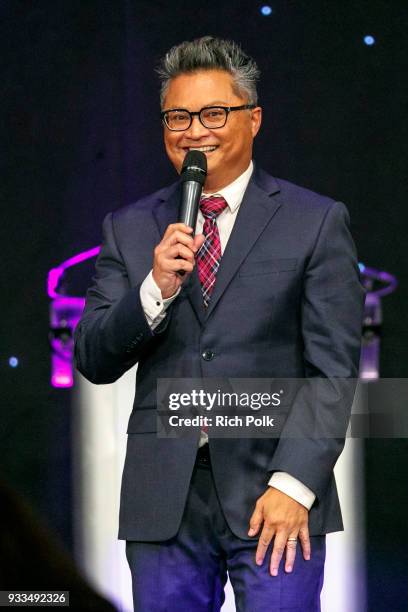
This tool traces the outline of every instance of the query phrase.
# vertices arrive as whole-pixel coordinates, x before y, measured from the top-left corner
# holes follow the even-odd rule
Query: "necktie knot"
[[[227,206],[226,200],[221,196],[213,196],[209,197],[202,197],[200,203],[200,209],[204,217],[211,220],[216,218]]]

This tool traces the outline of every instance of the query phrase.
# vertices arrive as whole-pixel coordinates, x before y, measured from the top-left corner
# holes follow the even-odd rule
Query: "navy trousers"
[[[289,574],[285,573],[283,558],[277,577],[272,577],[269,572],[270,550],[267,554],[261,568],[255,564],[257,537],[250,541],[241,540],[232,533],[224,518],[215,489],[210,464],[204,460],[196,462],[181,526],[177,535],[170,540],[163,542],[146,542],[126,541],[126,553],[132,577],[134,612],[218,612],[224,601],[224,588],[228,572],[234,592],[237,612],[320,612],[320,594],[323,582],[325,551],[325,536],[311,537],[312,553],[311,560],[304,561],[299,543],[293,571]]]

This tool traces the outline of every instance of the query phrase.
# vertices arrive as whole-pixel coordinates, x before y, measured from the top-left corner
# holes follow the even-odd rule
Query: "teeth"
[[[190,147],[189,150],[195,150],[203,152],[208,152],[213,151],[218,147],[216,146],[204,146],[202,147]]]

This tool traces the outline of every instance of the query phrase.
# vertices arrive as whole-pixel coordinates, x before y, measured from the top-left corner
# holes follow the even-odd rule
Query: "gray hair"
[[[246,97],[249,104],[257,104],[257,94],[256,83],[260,75],[259,69],[255,61],[246,54],[236,42],[208,36],[190,41],[186,41],[171,48],[161,61],[157,69],[161,84],[160,99],[162,106],[170,81],[181,74],[192,73],[202,70],[224,70],[230,73],[233,79],[234,92],[242,97]]]

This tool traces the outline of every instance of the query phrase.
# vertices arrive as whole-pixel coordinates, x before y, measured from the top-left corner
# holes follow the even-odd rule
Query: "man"
[[[363,296],[345,207],[341,204],[268,175],[252,163],[252,145],[261,124],[261,108],[257,105],[256,82],[259,73],[255,63],[235,43],[207,37],[173,47],[161,63],[162,94],[161,99],[165,149],[178,173],[189,150],[201,150],[207,157],[208,171],[196,229],[178,223],[180,184],[170,186],[106,217],[104,224],[104,243],[96,265],[97,274],[87,296],[86,308],[76,331],[76,367],[93,383],[111,383],[138,362],[136,394],[128,429],[128,444],[122,484],[119,538],[127,540],[127,555],[132,575],[135,610],[219,610],[224,598],[223,588],[228,570],[239,611],[319,610],[325,552],[325,533],[343,528],[332,469],[345,441],[332,430],[332,423],[344,423],[344,406],[334,388],[326,394],[323,415],[326,437],[283,435],[279,438],[218,438],[197,427],[186,438],[157,437],[156,384],[160,378],[355,378],[358,372]],[[307,414],[307,399],[299,394],[291,406],[288,422],[293,431],[300,431]]]

